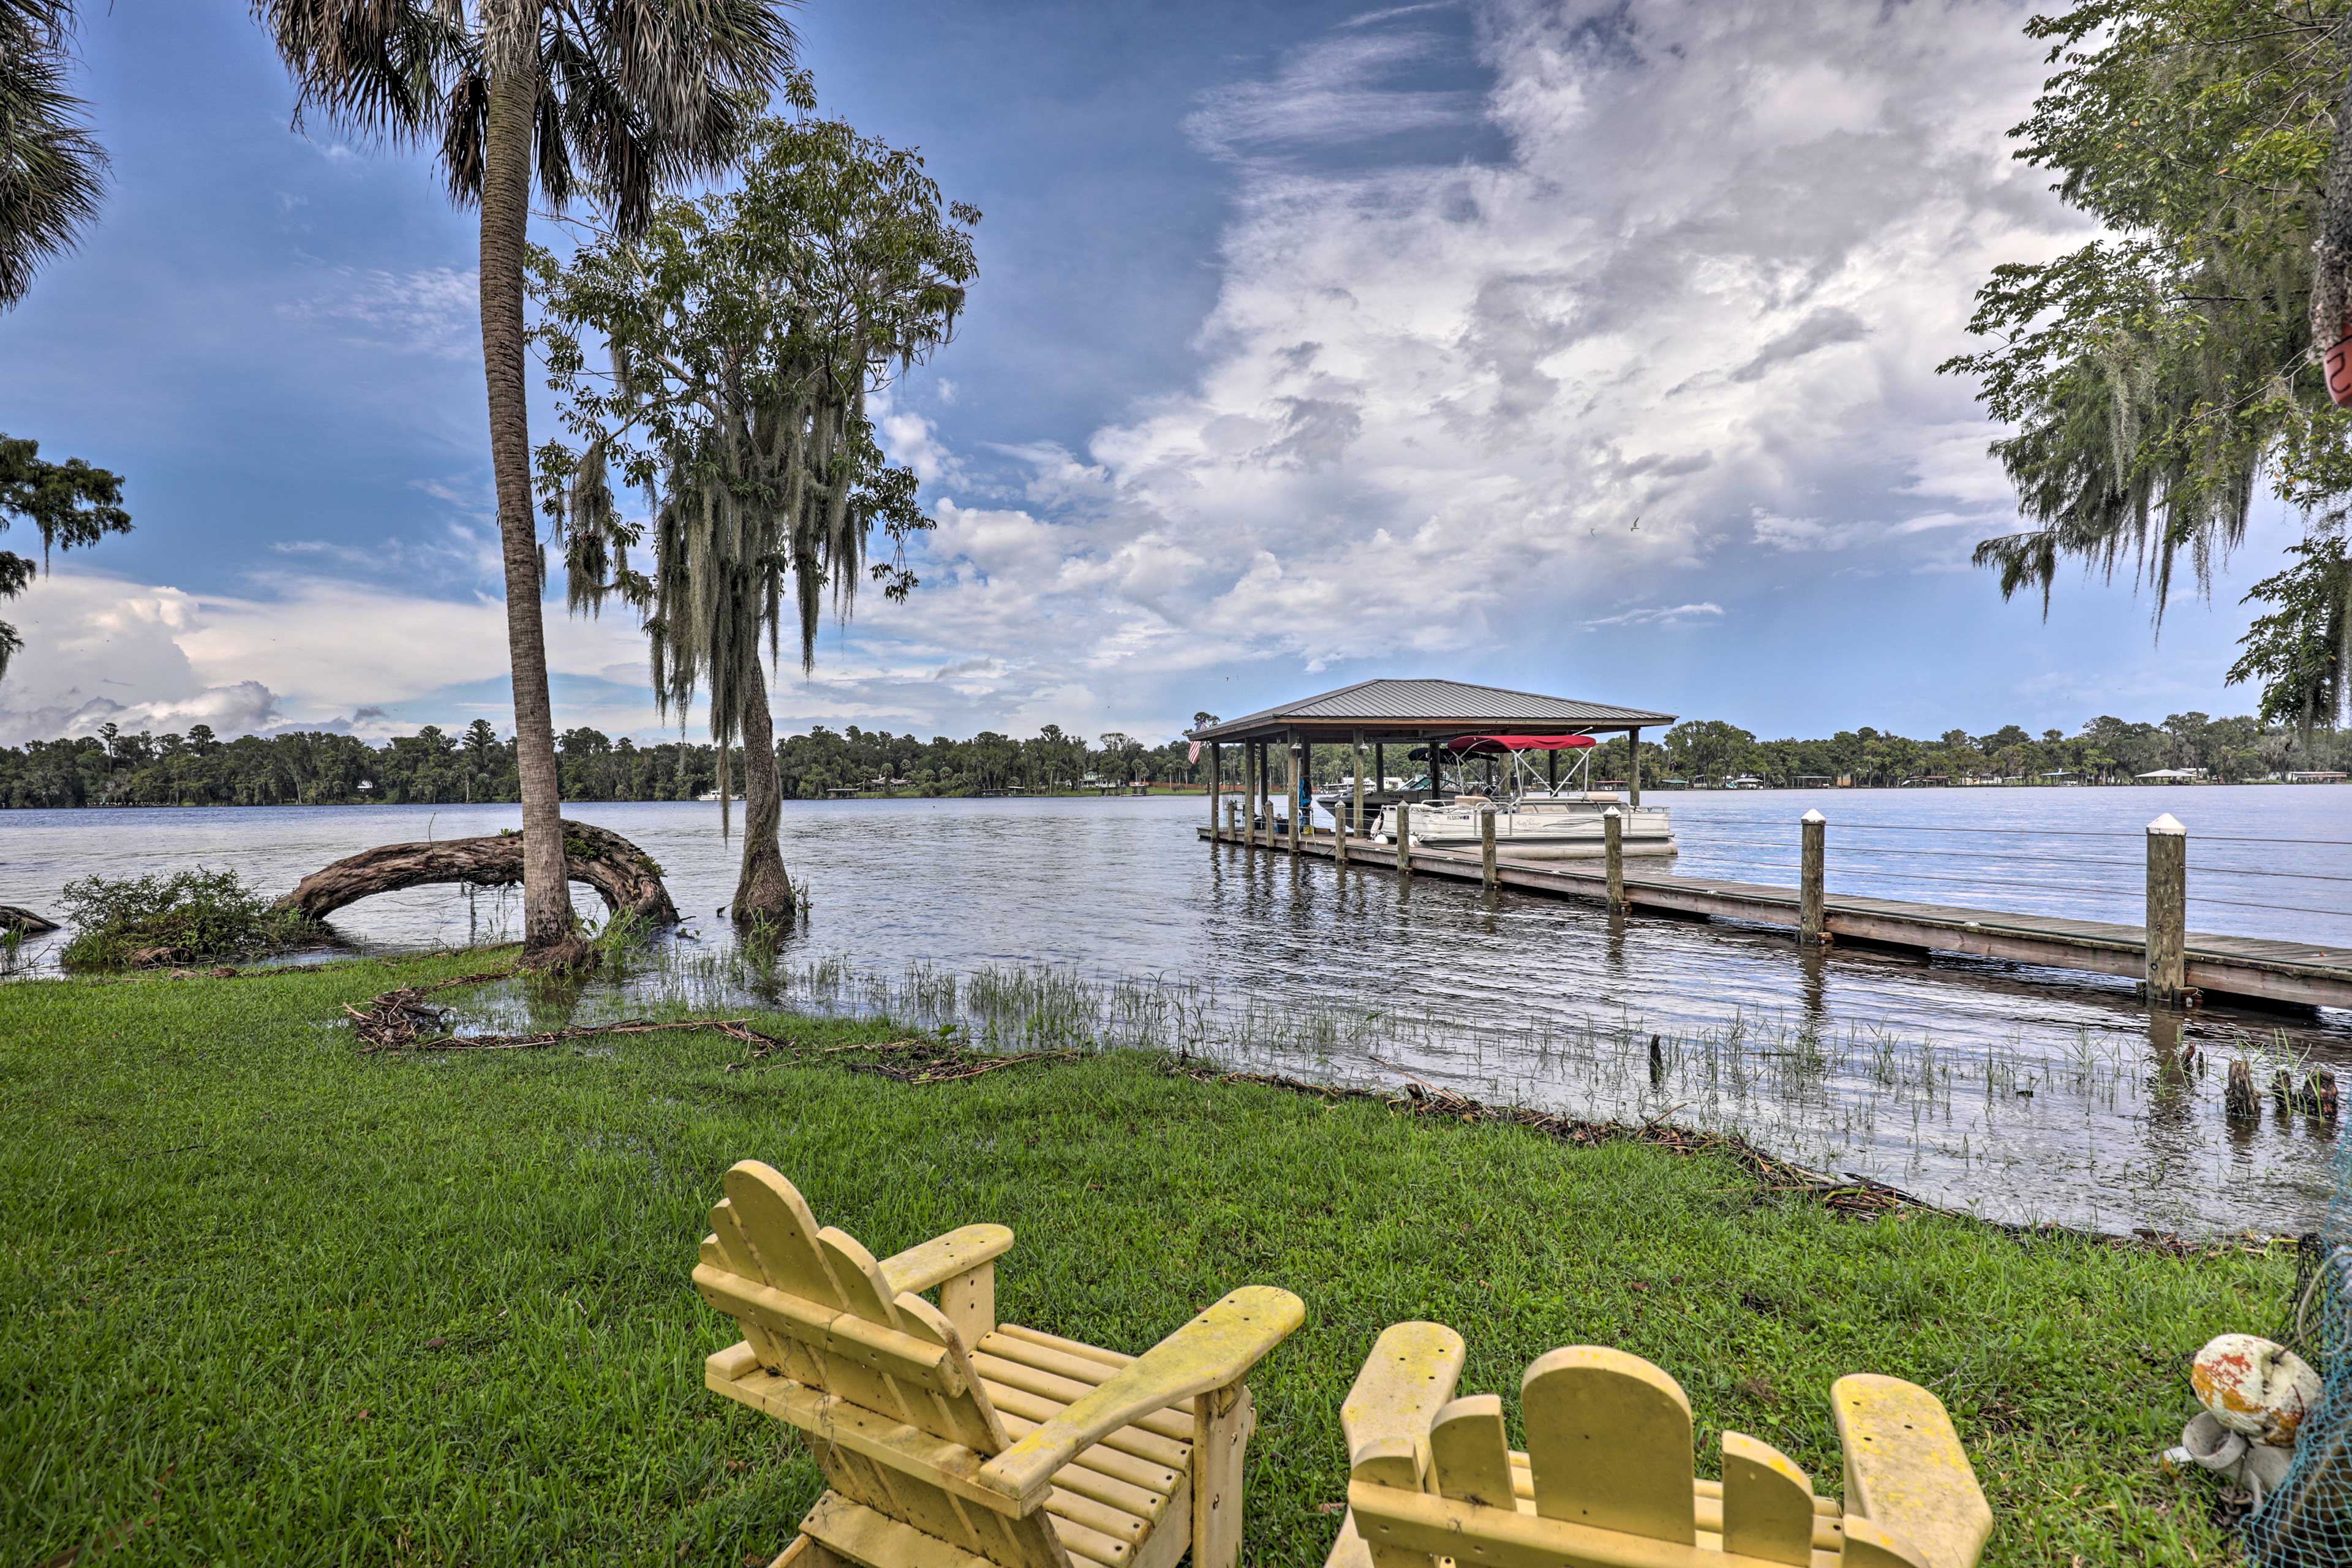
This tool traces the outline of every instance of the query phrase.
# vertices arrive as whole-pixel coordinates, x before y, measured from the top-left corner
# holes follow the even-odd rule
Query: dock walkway
[[[1832,893],[1825,900],[1825,930],[1835,938],[1986,957],[2139,979],[2147,970],[2147,935],[2143,926]],[[2352,949],[2193,931],[2186,934],[2186,982],[2199,992],[2313,1006],[2352,1007]],[[1798,928],[1800,890],[1724,879],[1638,873],[1629,863],[1622,882],[1630,909]],[[1496,878],[1500,884],[1525,892],[1606,902],[1606,874],[1601,863],[1515,861],[1498,855]],[[1477,853],[1416,848],[1410,855],[1412,873],[1475,882],[1483,880],[1483,862]],[[1395,872],[1396,847],[1351,837],[1348,862],[1352,868]],[[1335,837],[1326,829],[1302,838],[1299,854],[1335,860]],[[1257,848],[1289,853],[1288,841],[1279,835],[1270,846],[1261,831]],[[1243,840],[1221,831],[1217,840],[1243,848]],[[1210,839],[1210,829],[1195,827],[1201,840]]]

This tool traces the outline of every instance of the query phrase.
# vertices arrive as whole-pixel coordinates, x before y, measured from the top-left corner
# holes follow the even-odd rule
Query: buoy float
[[[2250,1334],[2230,1333],[2212,1338],[2197,1354],[2190,1368],[2190,1382],[2199,1398],[2226,1428],[2275,1447],[2293,1446],[2305,1415],[2322,1395],[2322,1379],[2300,1356],[2272,1341]]]

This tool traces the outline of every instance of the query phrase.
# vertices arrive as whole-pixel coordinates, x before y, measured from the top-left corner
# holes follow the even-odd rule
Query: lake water
[[[1612,920],[1593,906],[1205,846],[1194,837],[1206,805],[1198,798],[796,802],[785,807],[786,858],[813,905],[772,966],[751,967],[725,954],[734,848],[719,840],[715,804],[575,805],[570,814],[626,834],[662,862],[691,936],[625,982],[592,984],[572,1015],[606,1016],[657,996],[717,1006],[760,999],[966,1024],[1013,1044],[1078,1016],[1092,1033],[1333,1080],[1440,1084],[1481,1100],[1735,1130],[1814,1168],[1864,1173],[1935,1201],[2008,1219],[2199,1233],[2301,1230],[2315,1222],[2329,1191],[2337,1126],[2268,1106],[2255,1128],[2225,1123],[2220,1092],[2228,1059],[2245,1055],[2264,1084],[2278,1066],[2328,1065],[2352,1090],[2352,1013],[2148,1012],[2125,982],[1998,963],[1841,948],[1805,955],[1785,931],[1662,919]],[[2143,825],[2168,809],[2190,827],[2193,928],[2352,945],[2352,788],[2242,787],[1664,794],[1684,847],[1678,872],[1793,884],[1798,816],[1816,805],[1829,817],[1831,890],[2133,921],[2138,917]],[[386,841],[477,835],[518,824],[512,805],[0,812],[0,900],[53,912],[68,879],[210,865],[276,891],[338,857]],[[345,910],[337,925],[362,947],[397,952],[498,939],[516,924],[511,895],[437,888],[389,896]],[[551,1004],[493,993],[474,1005],[495,1023]],[[2197,1066],[2177,1066],[2182,1042],[2200,1047]],[[37,973],[55,942],[27,948]]]

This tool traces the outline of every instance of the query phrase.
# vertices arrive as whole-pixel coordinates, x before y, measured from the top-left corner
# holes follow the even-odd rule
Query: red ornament
[[[2352,406],[2352,332],[2347,332],[2327,350],[2324,357],[2324,366],[2331,399],[2337,406]]]

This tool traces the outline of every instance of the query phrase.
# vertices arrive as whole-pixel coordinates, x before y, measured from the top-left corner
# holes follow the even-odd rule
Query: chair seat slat
[[[1147,1430],[1137,1424],[1111,1432],[1101,1444],[1159,1465],[1168,1470],[1181,1472],[1191,1457],[1191,1446]],[[1067,1401],[1057,1401],[1021,1388],[996,1383],[983,1374],[982,1386],[1003,1417],[1019,1415],[1034,1425],[1044,1423],[1066,1406]]]
[[[1092,1392],[1095,1385],[1062,1376],[983,1352],[974,1354],[971,1363],[984,1380],[1051,1399],[1065,1407]],[[1190,1441],[1194,1429],[1191,1416],[1163,1408],[1141,1417],[1133,1424],[1170,1440]]]

